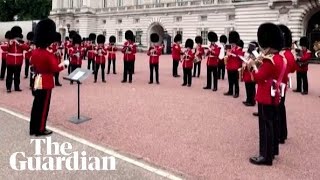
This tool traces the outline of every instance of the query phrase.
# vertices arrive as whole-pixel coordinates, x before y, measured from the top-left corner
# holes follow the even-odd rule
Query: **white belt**
[[[19,53],[9,53],[6,55],[17,56],[23,56],[23,54]]]

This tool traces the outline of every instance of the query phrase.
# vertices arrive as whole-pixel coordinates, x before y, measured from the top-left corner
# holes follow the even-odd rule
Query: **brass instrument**
[[[197,46],[194,60],[194,63],[197,63],[201,61],[202,59],[202,57],[199,57],[199,53],[200,53],[199,49]]]
[[[315,41],[314,44],[313,48],[315,51],[315,57],[320,58],[320,41]]]

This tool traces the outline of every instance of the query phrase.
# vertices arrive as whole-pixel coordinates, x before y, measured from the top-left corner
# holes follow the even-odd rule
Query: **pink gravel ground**
[[[258,123],[257,118],[251,115],[258,107],[243,107],[242,102],[245,98],[245,91],[243,82],[240,88],[240,98],[224,97],[223,93],[227,91],[227,80],[219,81],[218,92],[206,91],[202,89],[206,81],[206,70],[205,63],[202,64],[202,73],[200,79],[194,77],[192,87],[181,87],[183,77],[174,79],[171,75],[172,61],[170,56],[162,55],[160,65],[160,85],[149,85],[149,72],[148,57],[144,54],[138,54],[136,59],[136,73],[133,78],[133,84],[122,84],[122,55],[118,53],[117,69],[118,75],[107,75],[107,84],[101,83],[101,75],[99,75],[98,83],[94,84],[92,75],[81,87],[81,113],[94,119],[79,125],[72,124],[67,120],[77,112],[77,86],[62,80],[63,86],[54,89],[48,123],[54,126],[100,144],[143,159],[151,163],[183,175],[189,179],[314,179],[320,179],[320,158],[318,154],[320,150],[320,109],[320,81],[320,65],[310,65],[309,78],[310,91],[308,95],[295,94],[290,90],[287,96],[287,111],[289,136],[286,144],[280,146],[280,156],[275,159],[273,167],[260,167],[249,164],[248,157],[258,154]],[[5,90],[5,82],[0,82],[0,105],[29,116],[33,98],[28,88],[28,80],[22,79],[21,87],[24,92],[7,94]],[[181,65],[178,70],[182,76]],[[82,67],[87,67],[85,61]]]

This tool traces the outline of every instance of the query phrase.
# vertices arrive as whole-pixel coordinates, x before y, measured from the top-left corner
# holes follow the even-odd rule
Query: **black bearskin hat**
[[[229,34],[229,43],[232,44],[237,44],[238,41],[240,41],[240,36],[238,32],[236,31],[231,31]]]
[[[109,37],[109,43],[115,43],[116,41],[116,37],[112,35],[112,36]]]
[[[5,35],[5,39],[12,39],[12,35],[11,31],[7,31]]]
[[[23,38],[22,31],[21,27],[17,26],[13,26],[15,27],[12,27],[11,31],[13,38]]]
[[[244,48],[244,43],[241,39],[235,44],[241,48]]]
[[[56,32],[55,37],[55,42],[61,42],[61,38],[62,38],[61,34],[58,32]]]
[[[45,20],[41,20],[37,25],[35,30],[34,41],[36,46],[42,48],[46,48],[51,45],[54,41],[55,40],[56,28],[56,24],[50,19],[43,19]]]
[[[203,40],[201,36],[196,36],[195,41],[197,44],[202,44],[203,42]]]
[[[68,41],[69,39],[69,37],[65,37],[65,40]]]
[[[157,33],[153,33],[150,35],[150,39],[152,43],[156,43],[159,42],[159,35]]]
[[[100,34],[101,35],[98,35],[97,39],[97,43],[100,44],[104,44],[106,39],[104,35]]]
[[[308,38],[304,36],[305,37],[301,37],[300,39],[300,43],[299,41],[300,46],[307,47],[309,46]]]
[[[278,25],[278,27],[279,27],[283,34],[284,41],[284,45],[283,46],[287,48],[291,48],[292,44],[292,35],[291,31],[287,26],[283,25]]]
[[[220,43],[222,43],[226,44],[227,42],[227,36],[225,35],[221,35],[219,39]]]
[[[134,39],[134,35],[132,31],[130,30],[129,30],[125,32],[125,38],[126,40],[130,40],[133,41]]]
[[[258,38],[258,42],[261,47],[264,48],[273,48],[279,51],[283,48],[283,36],[282,32],[278,26],[272,23],[264,23],[259,26],[257,34]]]
[[[256,50],[258,46],[257,42],[253,41],[251,41],[248,46],[248,52],[250,53],[255,50]]]
[[[218,37],[216,33],[212,31],[211,30],[208,34],[208,40],[211,42],[217,42],[218,41]]]
[[[181,34],[177,34],[174,38],[174,42],[176,43],[182,41],[182,35]]]
[[[75,31],[70,31],[69,34],[70,39],[74,39],[72,38],[77,34],[79,34]]]
[[[185,48],[188,48],[193,49],[194,43],[195,42],[191,39],[187,39],[185,43]]]
[[[97,41],[96,40],[96,34],[94,33],[90,33],[89,36],[89,40],[93,42]]]
[[[79,34],[75,34],[72,39],[73,41],[74,46],[76,44],[81,44],[82,40],[81,42],[81,36]]]
[[[136,36],[134,34],[133,37],[132,41],[135,42],[136,42]]]
[[[33,41],[34,35],[34,33],[33,32],[29,32],[27,35],[27,40],[32,41]]]

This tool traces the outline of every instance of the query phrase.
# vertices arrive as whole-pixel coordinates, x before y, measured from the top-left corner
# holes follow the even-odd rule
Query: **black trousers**
[[[149,64],[150,72],[150,82],[153,82],[153,70],[155,70],[156,82],[159,82],[159,64]]]
[[[101,64],[97,63],[95,65],[96,68],[95,69],[94,80],[97,81],[97,78],[100,67],[101,65],[101,71],[102,81],[105,81],[105,64]]]
[[[33,106],[32,105],[30,124],[30,132],[35,133],[40,133],[45,131],[46,129],[46,124],[49,110],[51,98],[51,94],[52,90],[35,90],[33,93],[34,97]]]
[[[124,61],[124,66],[123,81],[125,81],[126,83],[128,76],[129,74],[129,82],[132,82],[132,77],[133,71],[134,61]]]
[[[296,73],[297,83],[297,91],[302,92],[308,92],[308,83],[307,72],[298,72]]]
[[[60,84],[59,79],[59,77],[60,73],[58,72],[54,74],[55,81],[55,85]]]
[[[286,110],[285,103],[286,97],[282,97],[278,108],[278,113],[279,129],[279,140],[282,141],[287,139],[288,132],[287,129],[287,123]]]
[[[31,65],[30,70],[30,88],[33,89],[34,85],[35,78],[34,69]]]
[[[64,56],[64,60],[69,59],[69,56],[67,52],[68,52],[68,49],[65,49]]]
[[[178,74],[178,72],[179,60],[173,60],[173,68],[172,73],[173,71],[173,76],[177,76]]]
[[[255,104],[255,99],[256,91],[255,87],[256,83],[254,82],[247,82],[245,83],[246,95],[247,95],[246,102],[249,103]]]
[[[217,66],[207,66],[207,85],[206,87],[212,88],[212,83],[213,85],[213,89],[217,89],[218,87],[218,77]]]
[[[218,79],[223,79],[224,81],[225,75],[225,66],[224,62],[219,62],[218,67]]]
[[[191,85],[192,83],[192,69],[188,68],[183,68],[183,84],[186,85],[186,84]]]
[[[88,59],[88,64],[87,69],[90,70],[91,68],[92,67],[92,70],[95,71],[95,63],[94,59]],[[92,63],[92,66],[91,65]]]
[[[234,71],[228,71],[228,78],[229,88],[228,92],[229,94],[233,94],[234,91],[235,95],[239,95],[239,71],[237,70]]]
[[[7,67],[5,58],[4,60],[3,58],[1,64],[0,79],[4,79],[5,77],[6,69]]]
[[[115,75],[116,71],[116,59],[108,59],[108,69],[107,73],[109,74],[110,73],[111,63],[112,63],[113,68],[113,72]]]
[[[20,89],[20,78],[21,70],[22,66],[20,65],[11,65],[7,66],[7,73],[6,84],[7,90],[11,90],[13,79],[14,81],[14,86],[15,90],[16,90]],[[13,78],[14,76],[14,80]]]
[[[29,59],[25,59],[25,77],[28,77],[29,71],[30,63]]]
[[[277,124],[276,119],[276,107],[272,105],[264,105],[259,103],[258,105],[259,121],[259,149],[260,155],[264,157],[265,158],[267,162],[272,162],[273,158],[273,157],[277,152],[276,153],[278,147],[276,147],[275,140],[279,137],[274,133],[278,131],[277,130],[275,125]]]
[[[197,78],[198,76],[199,78],[201,71],[201,60],[200,62],[194,63],[194,66],[193,77],[195,77],[197,73]]]
[[[132,63],[132,74],[136,73],[135,72],[135,61],[136,61],[135,59]]]

